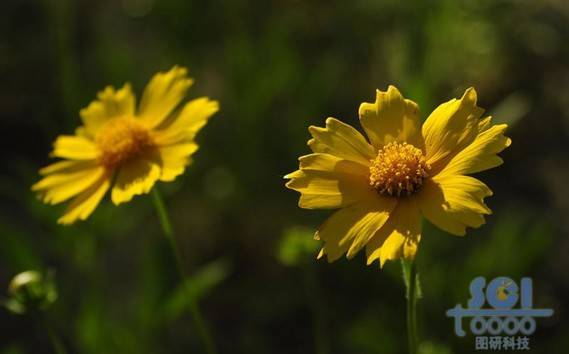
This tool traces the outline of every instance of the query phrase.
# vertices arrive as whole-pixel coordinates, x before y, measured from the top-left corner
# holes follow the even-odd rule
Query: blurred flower
[[[176,66],[169,71],[156,74],[147,85],[137,111],[135,111],[135,98],[128,83],[118,90],[110,86],[98,93],[98,99],[80,111],[83,125],[76,130],[75,135],[62,135],[56,139],[51,156],[65,159],[39,170],[44,177],[31,188],[37,192],[45,203],[56,204],[73,198],[64,214],[57,222],[69,225],[79,219],[84,220],[92,213],[107,191],[111,188],[111,200],[116,205],[130,201],[134,195],[148,193],[157,181],[171,181],[184,172],[185,168],[191,161],[190,157],[199,148],[193,138],[218,109],[218,103],[204,97],[193,100],[178,108],[193,80],[187,77],[187,69]]]
[[[52,272],[44,275],[36,271],[26,271],[16,275],[12,280],[9,286],[9,292],[10,298],[6,301],[5,306],[12,312],[18,314],[22,314],[33,311],[43,310],[53,303],[57,298],[57,292],[53,278]]]
[[[339,209],[316,231],[315,238],[325,242],[318,258],[327,255],[329,261],[334,261],[345,253],[349,259],[365,246],[368,265],[379,259],[381,267],[386,261],[400,258],[414,259],[420,241],[422,229],[422,215],[438,227],[454,235],[464,235],[466,227],[480,227],[485,221],[483,215],[492,213],[482,200],[493,193],[484,183],[468,175],[498,166],[504,161],[495,155],[510,145],[511,140],[503,135],[507,125],[492,125],[491,117],[481,118],[484,110],[476,105],[477,97],[475,89],[469,88],[460,99],[453,99],[436,108],[421,127],[416,103],[403,98],[397,88],[390,86],[386,93],[378,90],[375,103],[362,103],[359,109],[360,122],[369,140],[352,127],[334,118],[327,118],[325,128],[310,126],[309,131],[313,138],[307,143],[314,153],[300,157],[300,169],[288,175],[287,187],[301,193],[299,207],[309,209]]]

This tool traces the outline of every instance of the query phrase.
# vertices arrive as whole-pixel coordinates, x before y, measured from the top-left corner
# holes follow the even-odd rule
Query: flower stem
[[[67,352],[62,342],[57,334],[50,324],[46,314],[42,314],[41,317],[41,321],[48,335],[50,340],[53,347],[54,353],[59,354],[67,354]]]
[[[406,288],[407,310],[407,330],[409,354],[416,354],[418,344],[417,335],[416,312],[416,304],[418,296],[417,277],[417,268],[414,260],[402,260],[402,264]]]
[[[176,265],[186,296],[187,303],[190,307],[190,312],[198,333],[208,354],[216,354],[216,350],[210,333],[207,328],[197,302],[191,297],[191,292],[183,270],[181,253],[174,235],[168,212],[166,208],[162,197],[156,186],[152,189],[153,202],[157,212],[164,235],[169,242],[171,251],[175,261]]]

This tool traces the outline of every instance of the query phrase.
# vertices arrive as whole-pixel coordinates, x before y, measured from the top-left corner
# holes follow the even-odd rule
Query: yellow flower
[[[119,90],[109,86],[99,93],[96,100],[80,111],[83,125],[76,130],[75,135],[62,135],[56,139],[51,156],[64,159],[39,170],[43,178],[32,187],[45,203],[56,204],[73,198],[64,214],[57,222],[69,225],[79,219],[84,220],[92,213],[107,191],[111,188],[111,200],[116,205],[130,201],[134,195],[148,193],[157,181],[171,181],[184,172],[186,166],[190,164],[192,154],[199,148],[193,138],[218,109],[218,103],[204,97],[189,101],[185,105],[179,106],[193,82],[185,68],[175,67],[169,71],[156,74],[147,85],[137,110],[135,110],[135,98],[128,82]]]
[[[301,193],[299,207],[309,209],[338,209],[316,232],[315,238],[324,242],[319,258],[326,254],[330,263],[346,253],[349,259],[365,246],[368,265],[379,259],[381,267],[387,261],[401,258],[414,259],[422,234],[422,216],[441,229],[455,235],[464,235],[466,227],[476,228],[485,223],[484,214],[492,213],[482,200],[493,193],[484,183],[468,175],[498,166],[504,161],[496,155],[511,144],[511,140],[503,135],[507,125],[492,125],[490,117],[482,118],[483,110],[476,105],[477,95],[473,88],[468,89],[460,99],[453,99],[436,108],[421,127],[417,103],[402,97],[397,88],[390,86],[386,92],[377,90],[376,101],[372,103],[362,103],[359,109],[359,119],[368,139],[351,126],[329,117],[324,128],[312,126],[308,129],[313,138],[307,143],[314,153],[300,157],[300,169],[284,177],[289,180],[285,186]]]

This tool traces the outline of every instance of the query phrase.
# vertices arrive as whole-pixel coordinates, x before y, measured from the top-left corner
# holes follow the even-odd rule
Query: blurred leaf
[[[21,354],[25,353],[19,346],[15,345],[12,345],[3,349],[1,353],[4,354]]]
[[[308,260],[314,258],[318,248],[319,248],[319,243],[314,240],[314,232],[312,229],[300,226],[297,226],[286,229],[285,231],[278,248],[278,258],[281,263],[287,266],[295,266]]]
[[[489,115],[493,116],[493,120],[495,124],[505,123],[511,126],[515,125],[522,118],[527,115],[531,108],[531,101],[529,97],[519,92],[514,92],[509,95],[500,102],[491,110]]]
[[[453,353],[451,349],[447,346],[443,344],[439,343],[435,343],[426,341],[427,342],[423,342],[419,345],[418,352],[420,354],[451,354]]]
[[[552,229],[548,222],[545,218],[538,218],[534,215],[530,215],[522,210],[514,212],[506,212],[495,218],[496,222],[489,238],[469,254],[466,263],[466,274],[483,274],[487,276],[496,276],[504,274],[515,276],[522,276],[534,264],[542,258],[551,244],[552,238]]]
[[[220,284],[228,275],[230,271],[230,266],[225,260],[216,260],[200,268],[195,275],[187,278],[187,288],[182,283],[178,286],[170,297],[165,302],[164,316],[166,320],[170,321],[180,316],[186,309],[190,307],[192,302],[195,303],[212,291],[214,287]]]

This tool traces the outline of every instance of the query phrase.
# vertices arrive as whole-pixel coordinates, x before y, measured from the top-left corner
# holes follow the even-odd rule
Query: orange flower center
[[[408,196],[420,190],[424,178],[428,176],[428,171],[430,168],[421,150],[410,144],[404,143],[391,142],[384,146],[378,153],[377,157],[371,161],[369,184],[374,187],[378,193],[386,195],[399,197],[403,195]]]
[[[101,151],[100,161],[107,169],[112,169],[137,156],[154,146],[153,142],[148,129],[135,119],[130,117],[111,119],[104,125],[96,136],[95,141]]]

